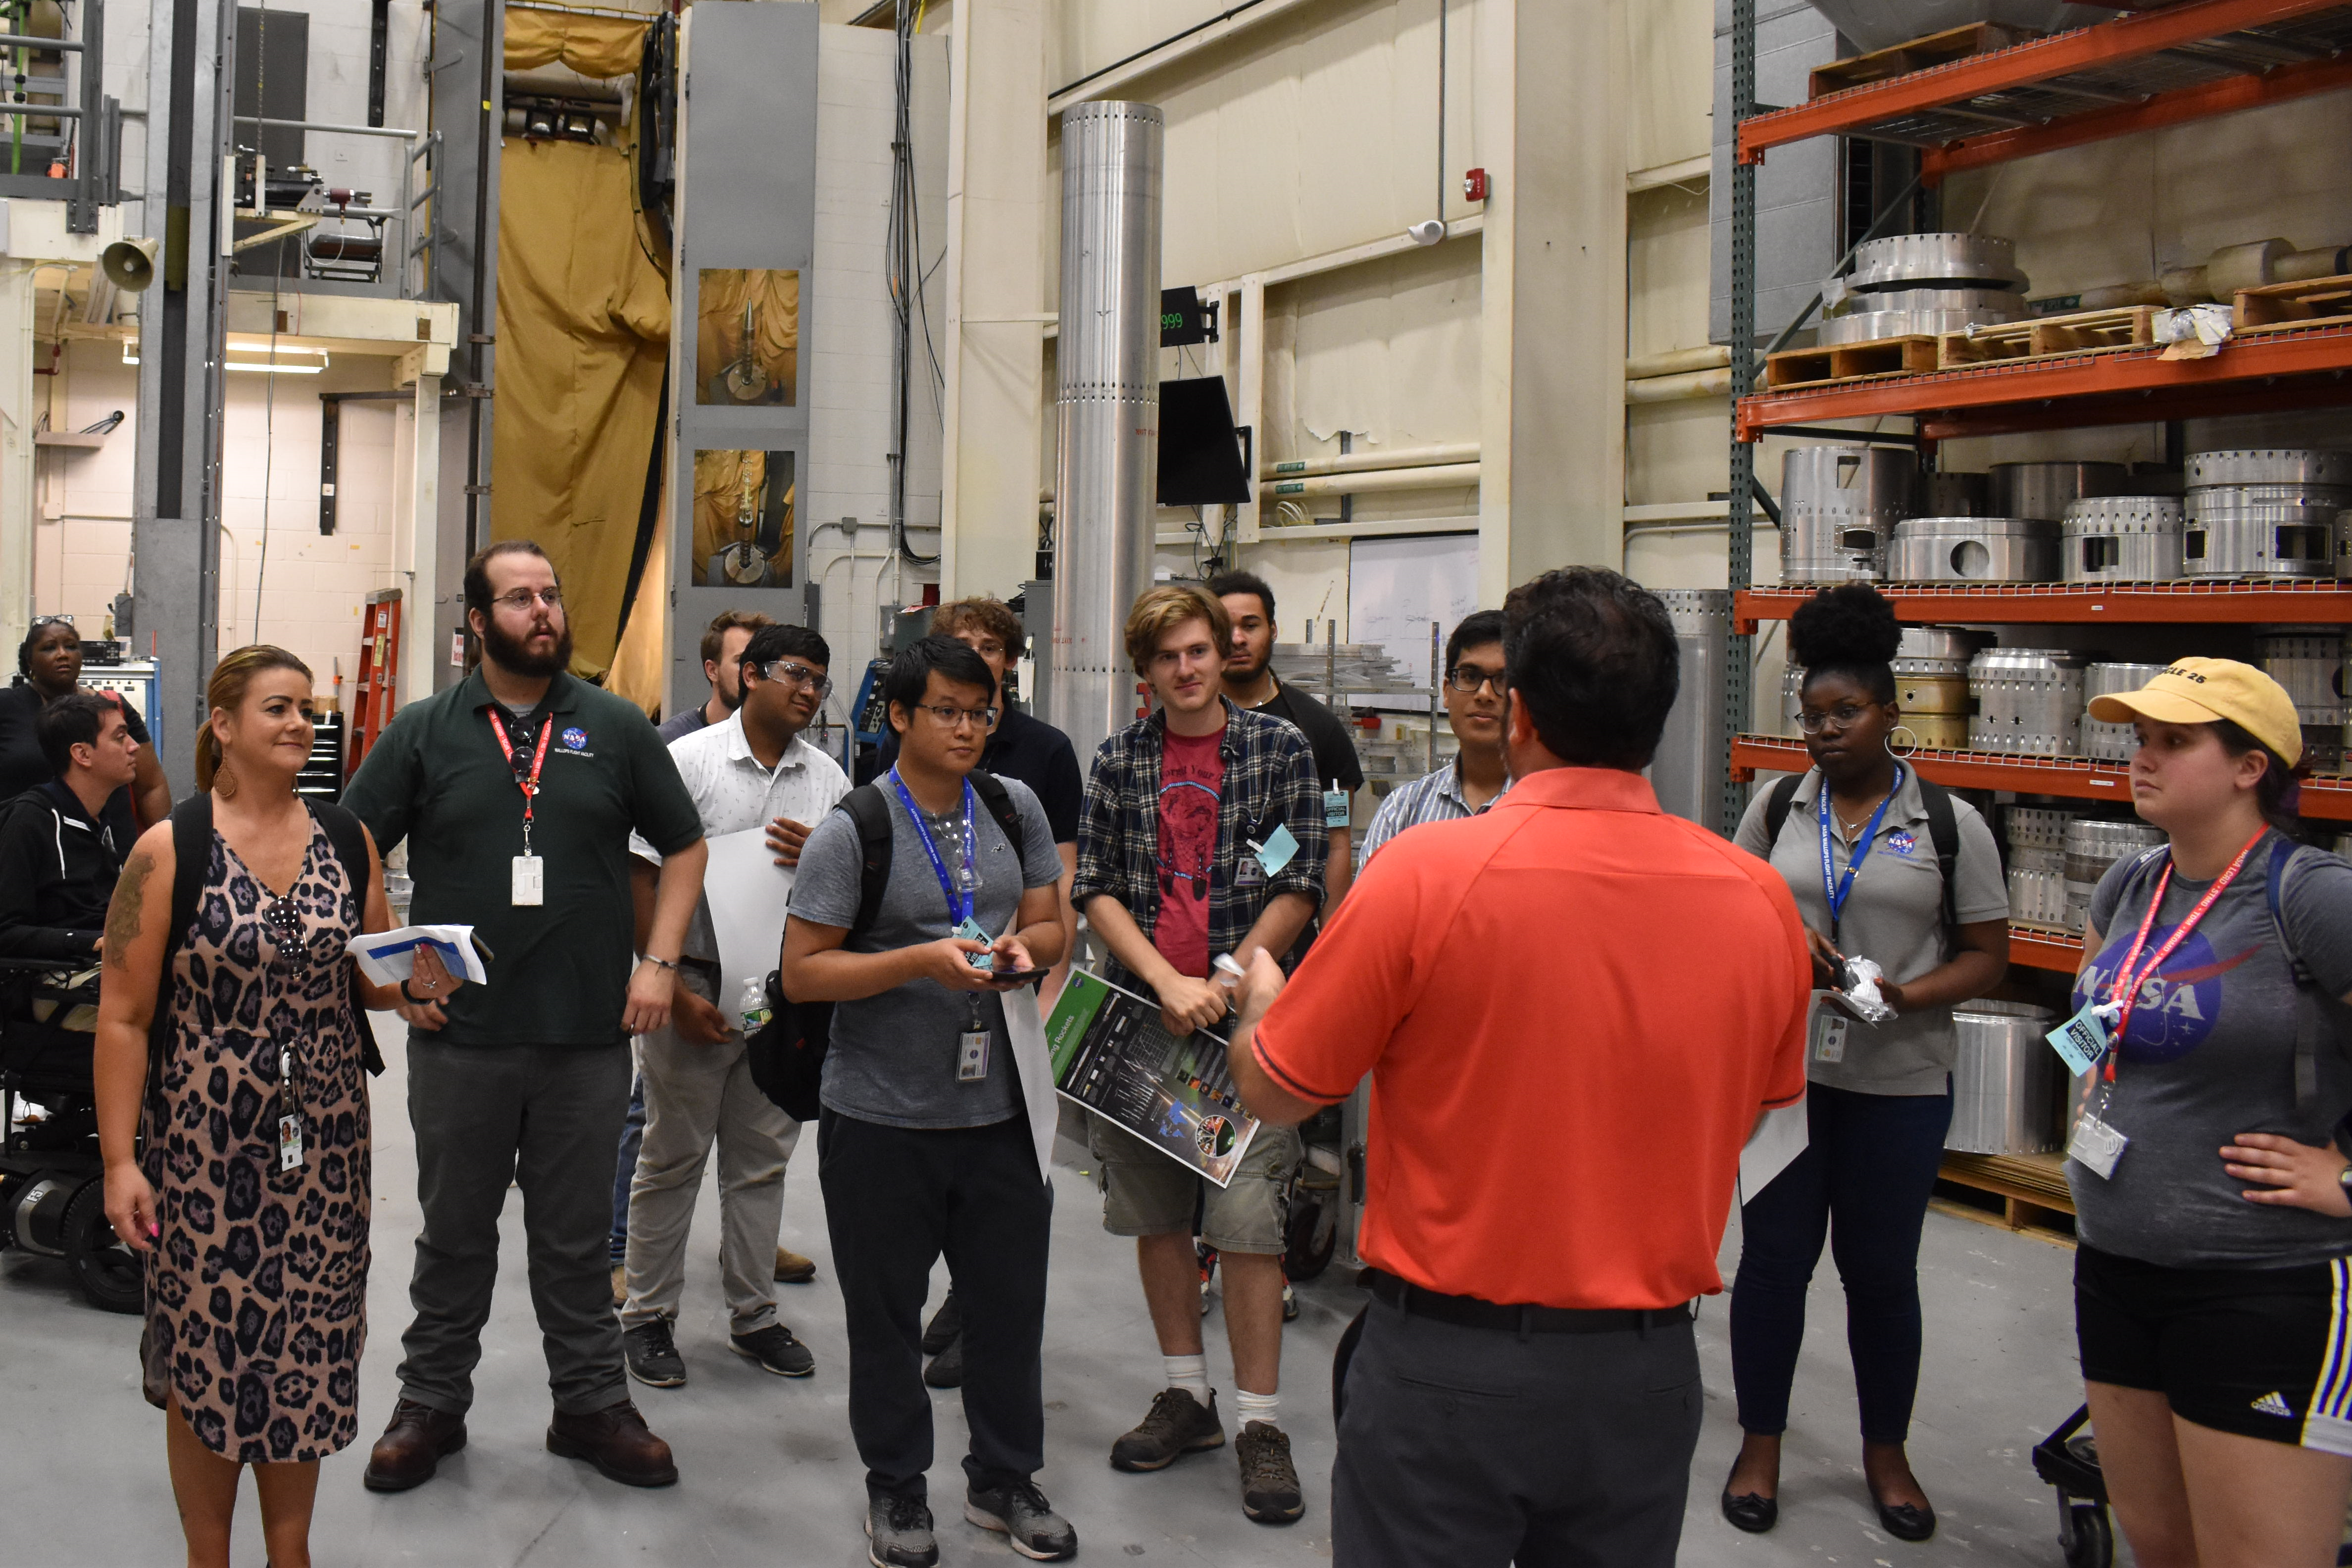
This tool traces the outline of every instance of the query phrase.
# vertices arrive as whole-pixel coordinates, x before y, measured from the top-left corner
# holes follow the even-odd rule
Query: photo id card
[[[301,1116],[296,1113],[279,1116],[278,1121],[278,1136],[279,1140],[278,1166],[279,1171],[290,1171],[300,1167],[303,1159],[304,1146]]]
[[[962,1030],[959,1036],[957,1078],[960,1082],[975,1082],[984,1079],[988,1073],[991,1039],[991,1031],[985,1027]]]
[[[539,907],[544,904],[544,883],[543,858],[535,855],[522,855],[512,858],[511,904],[515,907]]]
[[[2103,1179],[2110,1179],[2130,1140],[2108,1125],[2095,1111],[2085,1110],[2077,1121],[2067,1148],[2067,1155]]]
[[[1816,1060],[1827,1064],[1842,1063],[1844,1056],[1849,1020],[1844,1015],[1824,1010],[1819,1019],[1819,1035],[1814,1054]]]

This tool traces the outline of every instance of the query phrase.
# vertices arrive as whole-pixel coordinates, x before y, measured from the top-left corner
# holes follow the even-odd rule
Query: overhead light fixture
[[[324,350],[296,345],[281,345],[276,352],[279,353],[316,354],[320,363],[315,364],[293,363],[274,358],[260,362],[240,362],[233,358],[225,362],[224,369],[234,372],[274,374],[319,374],[331,364],[330,355]],[[126,339],[123,342],[121,363],[127,366],[137,366],[142,361],[133,351],[131,341]],[[268,346],[233,344],[228,345],[228,354],[261,353],[269,353]]]

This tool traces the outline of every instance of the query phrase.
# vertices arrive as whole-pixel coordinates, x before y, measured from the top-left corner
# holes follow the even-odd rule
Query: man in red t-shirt
[[[1108,739],[1096,757],[1080,826],[1073,900],[1112,954],[1106,979],[1159,1000],[1170,1033],[1223,1028],[1231,994],[1210,978],[1214,956],[1287,952],[1321,901],[1327,843],[1311,750],[1287,721],[1237,708],[1220,694],[1228,629],[1223,604],[1196,587],[1169,584],[1140,595],[1125,629],[1129,656],[1160,708]],[[1096,1121],[1092,1141],[1106,1192],[1105,1228],[1138,1239],[1139,1265],[1168,1381],[1141,1424],[1113,1445],[1111,1464],[1125,1470],[1160,1470],[1183,1454],[1224,1444],[1203,1356],[1193,1224],[1220,1258],[1234,1368],[1244,1511],[1251,1519],[1278,1523],[1299,1518],[1304,1503],[1278,1412],[1286,1197],[1302,1151],[1290,1129],[1263,1128],[1226,1187],[1219,1187],[1132,1134]]]
[[[1691,1302],[1722,1288],[1716,1267],[1742,1146],[1763,1110],[1801,1099],[1811,960],[1784,879],[1714,834],[1663,812],[1643,776],[1677,690],[1676,637],[1657,598],[1612,571],[1577,568],[1547,574],[1510,594],[1506,610],[1507,793],[1481,816],[1414,827],[1374,857],[1290,984],[1263,962],[1244,979],[1230,1059],[1244,1104],[1267,1123],[1295,1124],[1371,1076],[1361,1281],[1373,1294],[1346,1378],[1334,1476],[1333,1557],[1339,1568],[1530,1568],[1570,1562],[1672,1568],[1702,1405]]]

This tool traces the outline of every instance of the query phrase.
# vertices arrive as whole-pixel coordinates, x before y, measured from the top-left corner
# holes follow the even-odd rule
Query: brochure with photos
[[[1205,1030],[1180,1037],[1166,1031],[1157,1002],[1108,983],[1088,970],[1074,968],[1045,1026],[1056,1086],[1062,1096],[1112,1122],[1222,1187],[1227,1185],[1251,1144],[1259,1122],[1244,1108],[1227,1070],[1227,1041]]]

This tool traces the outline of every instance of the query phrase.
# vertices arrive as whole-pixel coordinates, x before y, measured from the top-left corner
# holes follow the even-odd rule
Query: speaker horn
[[[151,237],[132,237],[120,240],[107,247],[101,253],[100,263],[105,278],[124,292],[136,293],[144,291],[154,280],[158,241]]]

